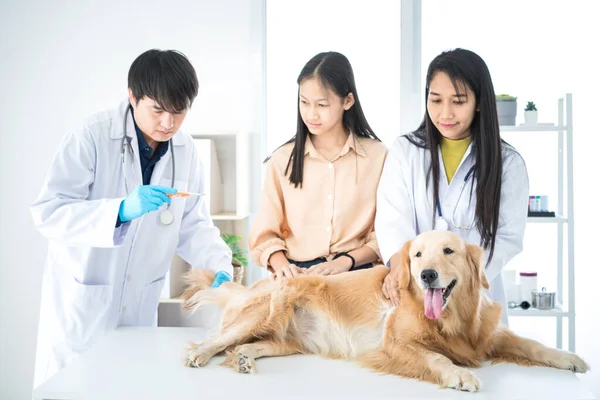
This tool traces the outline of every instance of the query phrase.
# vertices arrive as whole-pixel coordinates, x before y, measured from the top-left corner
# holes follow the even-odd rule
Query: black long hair
[[[298,86],[307,79],[318,78],[323,87],[330,90],[343,99],[352,93],[354,100],[352,107],[344,112],[342,121],[345,129],[358,136],[380,140],[369,126],[360,103],[356,88],[353,70],[349,61],[345,56],[337,52],[322,52],[310,59],[301,71],[297,79]],[[298,91],[297,124],[296,134],[283,145],[294,142],[294,146],[286,167],[285,173],[287,176],[291,165],[290,182],[296,187],[302,187],[305,146],[307,136],[310,132],[302,119],[299,107],[299,88]]]
[[[435,221],[437,202],[439,191],[440,162],[438,152],[441,134],[432,121],[427,111],[427,99],[431,82],[435,75],[440,72],[448,74],[458,94],[460,88],[468,87],[475,95],[475,102],[478,109],[470,127],[470,132],[474,154],[476,158],[473,179],[477,181],[475,215],[477,228],[481,236],[481,245],[486,249],[490,249],[489,263],[494,252],[496,235],[498,226],[502,176],[503,171],[502,158],[503,145],[509,146],[501,139],[493,83],[487,66],[481,57],[471,51],[459,48],[443,52],[435,58],[429,65],[426,78],[425,99],[426,108],[423,120],[417,130],[406,136],[413,145],[430,150],[431,163],[428,175],[433,177],[433,220]]]

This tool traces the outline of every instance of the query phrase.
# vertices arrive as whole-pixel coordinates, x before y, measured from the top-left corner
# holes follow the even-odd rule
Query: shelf
[[[558,223],[556,224],[563,223],[567,223],[568,219],[563,216],[559,215],[555,217],[528,217],[527,220],[528,223]]]
[[[570,316],[571,313],[563,310],[561,305],[559,305],[553,309],[549,310],[541,310],[533,308],[528,308],[530,309],[524,310],[519,308],[513,309],[508,309],[508,316],[525,316],[547,317],[566,316]]]
[[[200,156],[204,156],[205,176],[205,185],[210,191],[207,202],[213,220],[242,220],[250,214],[250,170],[251,172],[249,134],[243,130],[234,132],[221,132],[209,134],[193,134],[194,142],[198,149]]]
[[[234,212],[219,212],[221,213],[212,214],[211,217],[214,220],[242,220],[248,217],[248,215],[246,214],[237,214]]]
[[[500,128],[500,132],[555,132],[566,131],[566,126],[550,124],[526,125],[522,124],[517,126],[501,125]]]
[[[181,298],[160,298],[159,303],[162,304],[183,304],[184,300]]]

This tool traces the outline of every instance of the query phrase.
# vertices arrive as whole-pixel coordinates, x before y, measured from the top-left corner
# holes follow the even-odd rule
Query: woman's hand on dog
[[[394,269],[392,268],[388,274],[385,278],[383,282],[382,289],[384,295],[387,299],[391,300],[394,306],[398,306],[400,302],[399,295],[399,286],[398,275]]]

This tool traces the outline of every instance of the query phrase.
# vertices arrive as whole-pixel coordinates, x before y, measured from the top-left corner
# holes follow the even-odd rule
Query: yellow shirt
[[[350,135],[339,156],[330,163],[316,151],[309,136],[306,141],[302,187],[295,188],[284,173],[293,147],[293,142],[276,150],[269,161],[260,203],[249,237],[249,248],[251,256],[257,265],[267,266],[269,258],[276,251],[283,250],[287,258],[296,261],[308,261],[320,257],[329,257],[341,252],[348,252],[366,245],[380,255],[374,231],[377,187],[387,152],[386,146],[377,140]]]
[[[452,140],[441,136],[440,149],[442,154],[443,162],[448,182],[450,183],[471,141],[471,135],[464,139]]]

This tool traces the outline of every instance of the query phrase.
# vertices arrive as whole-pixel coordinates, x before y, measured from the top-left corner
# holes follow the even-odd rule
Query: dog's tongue
[[[440,317],[443,305],[442,289],[433,289],[431,288],[427,290],[424,301],[424,309],[426,317],[430,319],[437,319]]]

